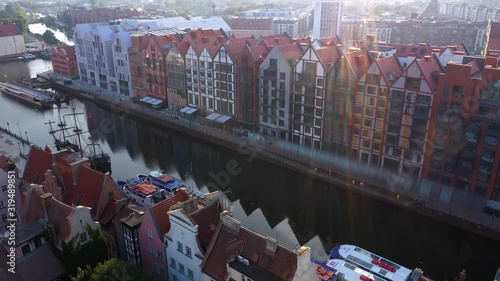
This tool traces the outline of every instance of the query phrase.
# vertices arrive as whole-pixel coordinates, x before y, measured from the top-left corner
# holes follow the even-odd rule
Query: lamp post
[[[26,139],[26,141],[29,145],[29,141],[27,131],[25,131]]]
[[[9,121],[8,123],[7,121],[7,127],[9,134],[10,132]]]
[[[18,143],[19,151],[19,155],[22,156],[21,148],[20,143],[19,141]]]
[[[21,132],[19,123],[17,121],[16,125],[17,124],[19,131],[19,138],[23,139],[22,138],[22,133]]]

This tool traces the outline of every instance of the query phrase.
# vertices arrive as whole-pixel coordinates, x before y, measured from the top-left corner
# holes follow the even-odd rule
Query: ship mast
[[[83,131],[78,126],[76,115],[84,114],[75,112],[75,107],[72,107],[72,112],[74,113],[66,114],[68,116],[73,116],[75,126],[73,132],[76,133],[72,136],[75,136],[76,135],[78,139],[78,144],[81,155],[83,158],[83,151],[81,143],[81,134]]]

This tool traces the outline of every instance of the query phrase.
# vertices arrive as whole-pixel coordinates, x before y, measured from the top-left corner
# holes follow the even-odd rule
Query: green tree
[[[54,247],[54,252],[63,265],[68,275],[73,275],[77,274],[77,268],[87,266],[85,265],[94,266],[107,258],[107,248],[106,239],[100,230],[101,229],[93,230],[88,224],[86,228],[90,241],[82,245],[79,242],[79,237],[75,236],[72,240],[62,245],[62,251]]]
[[[99,264],[93,268],[87,265],[85,269],[78,268],[76,275],[70,277],[70,281],[145,281],[150,280],[142,273],[142,268],[138,265],[124,261],[113,258]]]
[[[57,39],[52,31],[48,30],[47,30],[43,33],[42,38],[48,46],[49,45],[59,45],[61,42]]]

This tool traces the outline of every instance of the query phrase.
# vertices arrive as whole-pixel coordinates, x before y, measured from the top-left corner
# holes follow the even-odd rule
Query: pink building
[[[78,76],[78,70],[76,57],[75,52],[75,46],[65,46],[63,47],[55,47],[51,49],[51,55],[52,67],[54,72],[65,76],[70,77]]]
[[[188,200],[190,196],[182,189],[177,191],[176,195],[157,204],[147,209],[145,216],[139,229],[139,241],[141,258],[143,270],[148,273],[153,280],[167,280],[167,267],[165,243],[163,235],[169,231],[170,227],[169,217],[167,213],[174,204]]]

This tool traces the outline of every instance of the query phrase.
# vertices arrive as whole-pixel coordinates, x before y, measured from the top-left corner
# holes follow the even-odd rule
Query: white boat
[[[120,182],[122,189],[123,193],[129,198],[140,205],[147,207],[152,207],[157,203],[165,199],[172,197],[175,194],[164,189],[159,188],[155,185],[149,181],[145,180],[141,180],[137,178],[132,178],[124,182],[126,183]]]
[[[411,270],[394,262],[356,246],[352,245],[341,245],[332,249],[331,254],[332,258],[339,258],[347,261],[384,278],[384,280],[397,281],[422,280],[431,280],[421,275],[423,272],[419,269]]]
[[[35,59],[36,57],[36,56],[32,54],[27,53],[22,56],[19,56],[18,59],[21,60],[28,60]]]
[[[374,274],[360,268],[344,260],[338,259],[331,259],[326,262],[325,266],[332,271],[337,278],[332,280],[348,280],[377,281],[384,281],[388,280]]]

